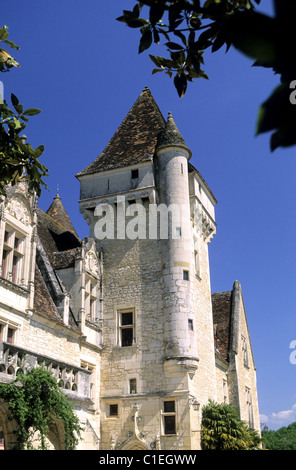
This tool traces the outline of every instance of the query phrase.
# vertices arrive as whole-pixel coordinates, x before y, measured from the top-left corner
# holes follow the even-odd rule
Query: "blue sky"
[[[44,190],[39,202],[41,208],[46,211],[58,189],[64,204],[81,238],[88,235],[88,228],[79,211],[79,181],[74,177],[102,151],[145,86],[149,87],[164,116],[172,112],[176,123],[193,155],[191,162],[197,167],[218,200],[216,208],[217,234],[209,246],[212,286],[212,292],[230,290],[235,280],[241,281],[257,371],[259,405],[263,423],[273,430],[296,420],[296,366],[290,363],[290,342],[296,339],[295,257],[296,147],[269,152],[269,135],[255,137],[255,122],[258,108],[279,82],[270,70],[251,67],[252,61],[233,50],[226,54],[224,49],[214,54],[205,54],[205,68],[210,80],[199,80],[190,85],[184,98],[179,99],[172,82],[166,74],[151,75],[153,65],[146,52],[138,56],[138,32],[114,20],[126,9],[132,9],[135,1],[57,0],[18,0],[1,5],[1,22],[9,27],[10,39],[22,47],[18,52],[7,48],[21,64],[21,68],[1,75],[7,101],[12,91],[26,107],[37,107],[43,111],[40,115],[32,117],[26,131],[29,142],[35,147],[44,143],[45,149],[42,159],[51,172],[47,180],[49,191]],[[272,14],[272,0],[262,0],[261,10]],[[158,47],[152,51],[161,56],[166,51]]]

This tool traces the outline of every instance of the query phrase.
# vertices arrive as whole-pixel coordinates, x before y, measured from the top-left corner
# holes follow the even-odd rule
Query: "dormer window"
[[[138,179],[139,177],[139,170],[137,169],[133,169],[135,170],[131,170],[131,178],[134,179]]]

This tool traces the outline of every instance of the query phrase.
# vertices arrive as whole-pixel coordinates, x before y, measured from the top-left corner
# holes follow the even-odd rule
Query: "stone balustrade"
[[[31,367],[43,367],[50,371],[62,389],[73,398],[83,397],[85,399],[90,399],[90,394],[91,374],[88,370],[61,362],[20,347],[0,340],[0,383],[7,383],[16,378],[20,372],[26,373]]]

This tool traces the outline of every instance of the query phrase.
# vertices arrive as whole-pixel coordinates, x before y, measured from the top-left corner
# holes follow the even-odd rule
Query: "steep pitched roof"
[[[157,150],[170,146],[177,146],[183,148],[189,152],[189,159],[191,156],[191,152],[188,148],[181,134],[176,125],[171,113],[169,113],[167,121],[164,129],[159,136],[157,144]]]
[[[165,128],[166,122],[155,101],[149,89],[146,87],[140,95],[102,153],[89,165],[75,176],[77,177],[98,172],[132,165],[147,161],[151,161],[154,155],[158,137],[161,131]]]
[[[68,215],[65,209],[61,200],[60,196],[57,194],[51,204],[46,213],[51,217],[59,224],[65,228],[66,230],[72,232],[77,238],[77,236],[76,232]]]
[[[64,324],[59,311],[60,307],[60,295],[63,290],[60,279],[58,279],[55,269],[66,267],[73,264],[73,257],[81,246],[81,242],[77,235],[69,217],[65,210],[59,197],[56,196],[50,207],[46,213],[39,208],[37,210],[37,230],[38,238],[36,258],[35,279],[34,304],[34,309],[41,315],[54,320],[59,323]],[[70,313],[68,327],[73,328],[78,331],[73,312]],[[58,255],[61,255],[59,259]]]
[[[61,318],[50,294],[47,286],[37,265],[36,264],[35,271],[35,283],[34,281],[35,286],[34,293],[34,308],[38,313],[38,314],[56,321],[57,323],[64,324]]]
[[[238,350],[239,338],[241,316],[241,308],[243,309],[243,313],[247,328],[248,330],[247,320],[245,314],[245,310],[241,286],[238,280],[233,283],[233,289],[229,291],[212,294],[212,303],[213,319],[216,350],[220,353],[224,360],[229,361],[229,353],[233,352],[237,354]],[[251,343],[250,343],[250,352],[254,364],[254,360]]]
[[[226,292],[214,293],[212,295],[212,301],[213,319],[215,340],[216,348],[222,356],[224,360],[228,361],[228,355],[230,343],[231,314],[232,308],[232,291],[224,291]]]
[[[62,252],[74,249],[81,246],[81,242],[76,234],[75,229],[73,233],[73,231],[67,229],[54,218],[47,213],[38,208],[37,213],[37,218],[38,222],[37,229],[38,235],[46,254],[52,263],[53,261],[53,252]]]

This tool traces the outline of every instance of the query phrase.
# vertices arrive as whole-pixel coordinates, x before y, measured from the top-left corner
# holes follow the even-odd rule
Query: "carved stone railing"
[[[17,376],[21,372],[25,373],[33,367],[43,367],[50,371],[62,389],[68,394],[75,399],[76,395],[85,399],[90,400],[91,372],[56,360],[25,349],[15,345],[0,341],[0,382],[9,382]]]

